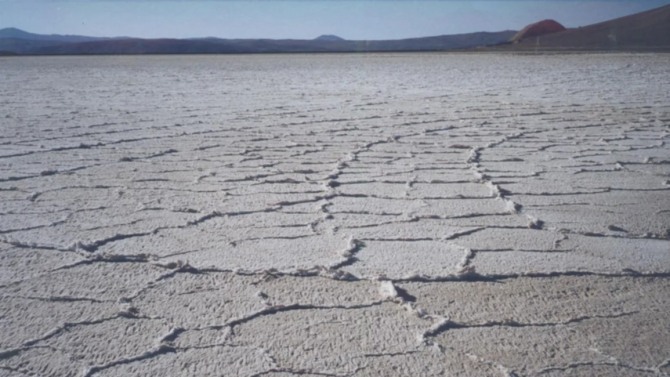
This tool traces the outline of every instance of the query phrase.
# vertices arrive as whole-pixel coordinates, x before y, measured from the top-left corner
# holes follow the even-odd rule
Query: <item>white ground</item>
[[[328,55],[209,57],[0,58],[0,376],[291,376],[669,376],[670,367],[670,55],[570,55],[536,56],[408,54],[400,55]]]

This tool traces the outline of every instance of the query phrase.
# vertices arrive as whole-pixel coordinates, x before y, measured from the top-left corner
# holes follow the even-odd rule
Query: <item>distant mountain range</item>
[[[648,51],[670,51],[670,5],[606,22],[574,29],[549,28],[549,33],[521,39],[516,31],[484,32],[393,40],[346,40],[334,35],[323,35],[311,40],[283,39],[231,39],[209,38],[183,39],[144,39],[127,37],[105,38],[70,35],[40,35],[13,28],[0,29],[0,55],[59,55],[82,54],[210,54],[257,53],[343,52],[401,52],[467,50],[518,51],[540,50],[545,51],[584,50]],[[530,26],[536,29],[549,19]]]
[[[236,39],[203,38],[193,39],[151,39],[129,38],[98,38],[81,36],[49,35],[32,34],[15,28],[0,29],[0,51],[15,54],[51,55],[86,54],[205,54],[246,53],[321,52],[373,52],[396,51],[441,51],[453,49],[460,49],[506,42],[516,31],[486,32],[394,40],[356,41],[348,40],[332,35],[323,35],[312,40]]]

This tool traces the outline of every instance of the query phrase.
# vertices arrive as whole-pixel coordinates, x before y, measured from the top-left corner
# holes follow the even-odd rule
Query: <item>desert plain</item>
[[[207,56],[16,57],[0,59],[0,376],[548,376],[670,376],[670,54],[434,54],[347,54]]]

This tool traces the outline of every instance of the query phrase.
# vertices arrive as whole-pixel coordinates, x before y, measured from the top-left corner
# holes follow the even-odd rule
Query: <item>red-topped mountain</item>
[[[511,41],[516,43],[528,38],[536,37],[559,32],[567,30],[564,26],[558,22],[550,19],[546,19],[539,22],[528,25],[512,37]]]
[[[516,43],[500,47],[506,50],[525,51],[670,51],[670,4],[655,9],[595,24],[537,36],[531,38],[523,37]],[[538,24],[532,24],[530,28]]]

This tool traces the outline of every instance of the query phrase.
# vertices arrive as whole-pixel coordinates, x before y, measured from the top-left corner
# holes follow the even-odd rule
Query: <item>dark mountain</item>
[[[102,40],[111,39],[109,38],[92,37],[73,35],[44,35],[31,33],[15,28],[7,28],[3,29],[0,29],[0,39],[11,39],[24,40],[39,41],[60,42],[71,43]]]
[[[560,32],[523,39],[518,43],[500,47],[500,49],[522,51],[563,51],[567,50],[584,51],[670,51],[670,5],[648,11],[604,22],[574,29],[570,29]]]
[[[318,37],[313,40],[322,41],[344,41],[345,39],[335,35],[322,35]]]
[[[16,29],[3,29],[0,34],[0,50],[21,54],[51,55],[74,54],[197,54],[220,53],[257,53],[310,52],[370,52],[393,51],[443,51],[453,49],[469,48],[504,42],[514,35],[515,31],[485,32],[398,40],[356,41],[345,40],[337,36],[325,35],[312,40],[235,39],[202,38],[194,39],[92,38],[76,36],[42,36],[29,33]]]
[[[92,37],[73,35],[44,35],[31,33],[15,28],[5,28],[0,30],[0,51],[9,51],[18,54],[32,53],[37,50],[73,43],[78,43],[94,41],[110,40],[112,38]]]

